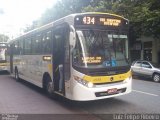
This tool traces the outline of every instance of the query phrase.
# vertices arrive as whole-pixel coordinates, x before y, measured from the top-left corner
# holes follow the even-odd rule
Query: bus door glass
[[[69,61],[70,61],[69,58],[69,30],[68,28],[70,27],[62,26],[64,27],[60,27],[53,30],[53,42],[54,40],[53,45],[53,69],[54,83],[54,87],[55,91],[59,91],[63,93],[65,93],[65,83],[64,81],[69,79],[70,74],[69,70],[70,72],[69,64],[70,66]]]

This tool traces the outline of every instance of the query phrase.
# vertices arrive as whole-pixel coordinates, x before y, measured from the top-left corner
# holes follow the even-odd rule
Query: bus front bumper
[[[78,83],[75,83],[75,86],[73,88],[73,96],[72,100],[81,101],[88,101],[93,100],[104,99],[118,96],[127,94],[131,92],[132,86],[132,78],[128,78],[124,81],[126,82],[117,83],[109,84],[105,86],[101,87],[98,87],[88,88]],[[115,92],[113,91],[116,90]]]

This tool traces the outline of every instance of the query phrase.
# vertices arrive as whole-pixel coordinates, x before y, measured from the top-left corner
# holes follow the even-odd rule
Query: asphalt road
[[[136,114],[143,113],[149,113],[147,114],[156,113],[160,113],[160,83],[156,83],[149,81],[145,80],[141,80],[133,79],[133,90],[130,94],[113,98],[107,99],[105,100],[88,102],[80,106],[81,110],[82,108],[93,114],[107,114],[120,113],[124,114],[129,113],[138,113]]]
[[[1,73],[0,78],[0,113],[19,114],[62,114],[62,117],[64,114],[71,115],[80,115],[80,119],[86,120],[89,118],[93,119],[91,120],[98,119],[103,119],[105,120],[107,116],[104,115],[107,114],[147,114],[145,113],[150,114],[160,113],[160,83],[155,83],[151,81],[147,80],[143,80],[133,79],[133,90],[130,94],[113,98],[103,100],[86,102],[71,102],[67,100],[60,97],[56,100],[51,99],[47,97],[43,91],[39,88],[26,82],[16,82],[13,78],[8,75],[2,75]],[[86,116],[83,118],[81,118],[84,114],[90,116]],[[63,117],[66,119],[66,116]]]

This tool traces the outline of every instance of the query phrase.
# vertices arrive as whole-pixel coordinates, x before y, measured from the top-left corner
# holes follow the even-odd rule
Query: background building
[[[158,63],[160,64],[160,39],[155,39],[151,37],[143,37],[145,36],[142,37],[138,39],[131,45],[130,44],[131,48],[131,61],[133,61],[139,59],[146,60]]]

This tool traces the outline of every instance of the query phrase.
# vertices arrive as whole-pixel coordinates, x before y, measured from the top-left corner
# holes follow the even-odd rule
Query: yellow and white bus
[[[120,16],[114,14],[104,13],[96,13],[92,12],[90,13],[82,13],[72,14],[36,29],[29,32],[15,39],[10,42],[10,71],[18,81],[20,78],[30,82],[46,90],[48,94],[53,95],[58,94],[72,100],[81,101],[85,101],[109,98],[118,96],[126,94],[131,92],[132,77],[131,74],[130,66],[128,61],[129,57],[128,46],[128,32],[129,24],[128,20]]]
[[[7,44],[7,42],[0,42],[0,71],[7,71],[7,63],[8,65],[6,58]]]

